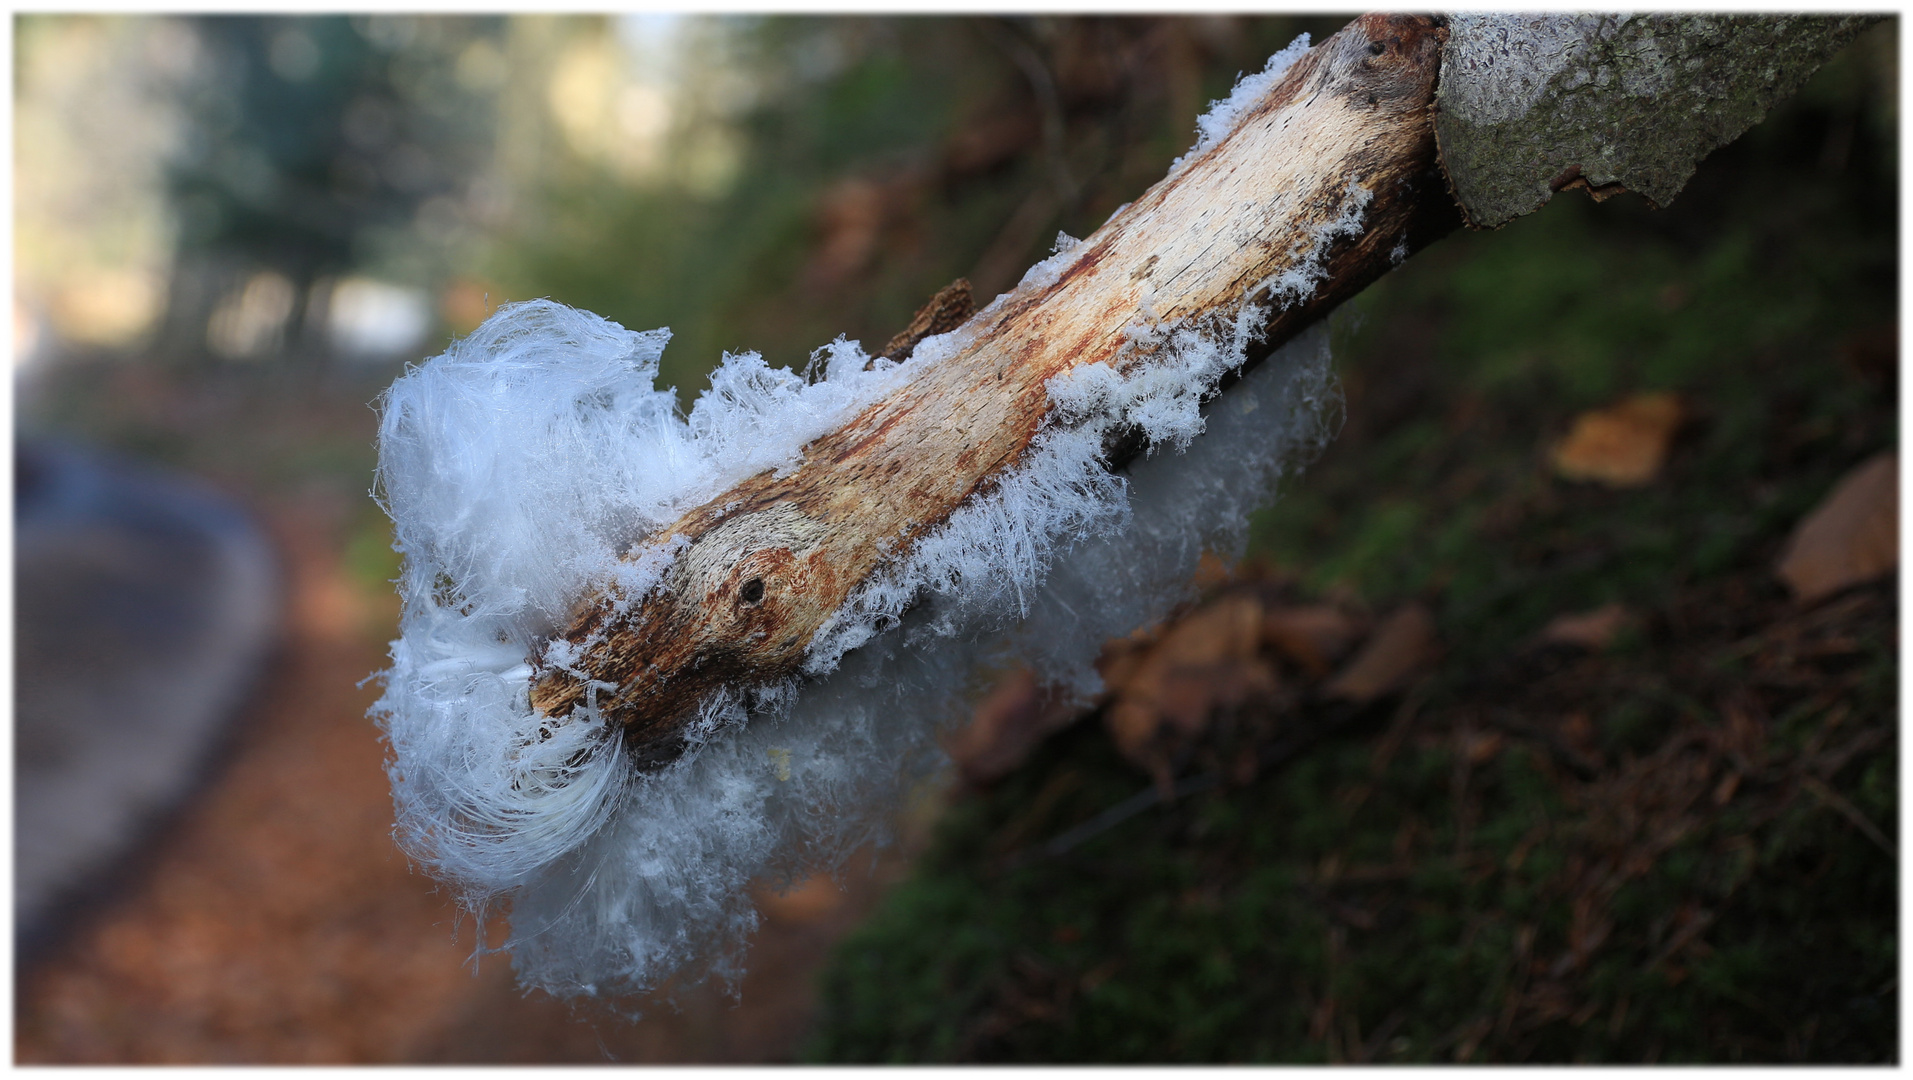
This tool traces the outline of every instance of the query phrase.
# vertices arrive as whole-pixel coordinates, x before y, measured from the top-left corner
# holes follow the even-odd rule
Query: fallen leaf
[[[1124,637],[1106,640],[1096,665],[1105,688],[1104,700],[1109,700],[1132,678],[1152,647],[1161,637],[1166,624],[1156,623],[1136,630]]]
[[[1561,615],[1554,618],[1537,635],[1541,643],[1573,645],[1592,651],[1599,651],[1607,647],[1619,632],[1632,622],[1632,615],[1625,606],[1617,602],[1612,602],[1587,612]]]
[[[1319,677],[1326,674],[1333,663],[1344,655],[1358,635],[1359,629],[1354,619],[1337,607],[1325,604],[1271,608],[1264,612],[1262,627],[1263,640],[1285,657],[1302,667],[1312,676]]]
[[[1199,557],[1197,568],[1191,583],[1198,589],[1207,589],[1222,586],[1231,582],[1235,576],[1230,565],[1214,552],[1204,550]]]
[[[761,886],[754,897],[759,911],[772,922],[789,925],[801,925],[817,922],[839,909],[848,898],[847,890],[828,874],[819,874],[792,885],[782,892]]]
[[[1666,392],[1634,395],[1610,407],[1580,414],[1566,438],[1553,450],[1552,461],[1555,471],[1565,479],[1594,481],[1616,488],[1645,486],[1659,474],[1673,437],[1686,416],[1678,397]]]
[[[1259,655],[1263,613],[1259,599],[1247,593],[1228,594],[1169,625],[1122,685],[1112,688],[1112,703],[1104,714],[1105,724],[1117,747],[1128,759],[1165,781],[1176,753],[1199,737],[1216,709],[1237,706],[1254,698],[1272,696],[1279,685],[1275,672]]]
[[[1897,567],[1898,545],[1897,496],[1897,453],[1890,450],[1879,454],[1851,470],[1819,505],[1795,527],[1776,566],[1776,572],[1803,604],[1812,602],[1851,586],[1881,576]]]
[[[1584,709],[1568,713],[1560,722],[1557,731],[1570,748],[1586,754],[1595,747],[1594,727],[1588,713]]]
[[[995,781],[1020,766],[1043,739],[1073,722],[1082,711],[1062,696],[1041,685],[1030,670],[1019,668],[997,684],[975,709],[971,723],[946,739],[945,747],[965,781],[978,787]]]
[[[1506,739],[1499,731],[1474,732],[1464,740],[1464,749],[1467,760],[1474,765],[1479,765],[1495,757],[1506,744]]]
[[[1352,660],[1323,689],[1324,696],[1365,703],[1401,688],[1413,673],[1433,659],[1436,651],[1435,627],[1432,615],[1419,603],[1409,603],[1399,608],[1380,623]]]

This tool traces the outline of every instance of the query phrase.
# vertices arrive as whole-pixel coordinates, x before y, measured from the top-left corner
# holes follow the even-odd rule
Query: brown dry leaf
[[[1325,675],[1332,663],[1341,658],[1358,636],[1359,629],[1355,620],[1336,606],[1324,604],[1272,608],[1264,612],[1262,630],[1264,641],[1316,678]]]
[[[995,781],[1018,767],[1044,738],[1070,724],[1080,711],[1040,684],[1031,670],[1019,668],[999,683],[976,708],[972,722],[948,738],[945,747],[966,783],[980,786]]]
[[[821,921],[842,908],[850,897],[846,889],[828,874],[818,874],[799,882],[780,892],[772,888],[761,886],[754,891],[757,908],[772,922],[790,925],[806,925]]]
[[[1137,628],[1125,637],[1106,640],[1096,666],[1106,688],[1105,699],[1112,697],[1133,677],[1143,660],[1161,637],[1167,626],[1163,622]]]
[[[1809,603],[1892,570],[1898,565],[1897,493],[1897,452],[1889,449],[1855,467],[1795,529],[1776,566],[1776,572],[1802,603]]]
[[[1472,732],[1463,742],[1463,749],[1466,757],[1470,764],[1479,765],[1492,759],[1503,749],[1507,741],[1504,735],[1499,731]]]
[[[1626,628],[1633,620],[1633,616],[1625,606],[1616,601],[1589,611],[1575,614],[1564,614],[1554,618],[1537,635],[1541,643],[1575,645],[1591,651],[1599,651],[1607,647],[1619,632]]]
[[[1255,596],[1240,593],[1224,596],[1166,628],[1159,642],[1145,653],[1124,685],[1112,688],[1114,700],[1105,713],[1105,723],[1119,750],[1130,760],[1164,778],[1174,752],[1200,735],[1215,710],[1273,694],[1279,684],[1272,668],[1259,657],[1263,609]]]
[[[1381,622],[1353,659],[1321,690],[1325,696],[1365,703],[1401,688],[1412,674],[1434,658],[1437,646],[1433,616],[1424,606],[1412,602],[1402,606]]]
[[[1552,462],[1555,471],[1565,479],[1594,481],[1616,488],[1645,486],[1659,474],[1673,437],[1685,418],[1685,411],[1677,396],[1665,392],[1634,395],[1610,407],[1580,414],[1567,437],[1553,449]]]
[[[1231,566],[1213,551],[1203,551],[1199,557],[1198,566],[1191,582],[1199,589],[1217,588],[1229,583],[1235,578]]]
[[[1563,717],[1556,728],[1556,732],[1569,748],[1585,756],[1591,756],[1596,748],[1595,729],[1589,714],[1586,710],[1576,710]]]

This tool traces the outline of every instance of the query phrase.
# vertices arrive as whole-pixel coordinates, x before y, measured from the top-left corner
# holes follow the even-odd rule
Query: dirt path
[[[603,1013],[577,1013],[545,996],[521,997],[503,958],[488,957],[474,973],[467,960],[473,936],[449,900],[409,867],[390,839],[391,807],[377,734],[364,715],[378,688],[354,684],[384,663],[382,644],[396,615],[395,601],[371,597],[339,569],[336,515],[310,505],[275,514],[271,525],[290,573],[286,638],[254,706],[208,786],[151,847],[144,860],[57,945],[18,976],[15,1059],[27,1063],[768,1062],[790,1060],[813,1012],[812,975],[830,947],[872,904],[899,868],[893,859],[842,890],[824,881],[769,900],[738,1004],[706,988],[634,1025]]]

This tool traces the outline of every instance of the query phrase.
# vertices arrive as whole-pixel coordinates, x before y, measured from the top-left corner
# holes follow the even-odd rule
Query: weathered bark
[[[878,355],[888,359],[901,361],[909,358],[918,344],[927,338],[955,330],[970,319],[976,310],[968,278],[960,278],[941,290],[915,314],[910,324],[887,343]]]
[[[1159,326],[1235,315],[1277,276],[1318,263],[1325,276],[1312,293],[1272,312],[1263,329],[1259,355],[1266,355],[1419,247],[1459,224],[1435,163],[1432,105],[1444,28],[1439,18],[1367,14],[1304,56],[1239,121],[1230,135],[1149,191],[1090,236],[1056,281],[1019,288],[971,320],[972,344],[807,448],[801,465],[789,475],[760,474],[687,514],[652,539],[689,541],[665,579],[629,616],[611,621],[603,597],[587,602],[563,637],[588,646],[578,667],[588,678],[553,669],[535,675],[532,704],[547,715],[562,718],[587,701],[589,685],[604,716],[623,727],[634,758],[648,768],[681,754],[684,726],[699,700],[721,686],[756,684],[797,673],[816,632],[887,560],[899,559],[965,501],[988,493],[1024,456],[1051,406],[1044,383],[1083,365],[1101,361],[1127,373],[1156,359],[1131,345],[1124,329],[1147,309]],[[1367,193],[1358,233],[1317,251],[1325,227],[1343,217],[1356,187]]]
[[[1597,199],[1632,190],[1659,208],[1669,204],[1707,153],[1739,136],[1796,89],[1834,52],[1883,16],[1586,13],[1582,14],[1473,13],[1453,15],[1441,67],[1436,130],[1444,167],[1471,226],[1491,228],[1538,209],[1560,190],[1585,187]]]

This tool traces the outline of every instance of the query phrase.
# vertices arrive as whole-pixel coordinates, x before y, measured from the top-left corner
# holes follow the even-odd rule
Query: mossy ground
[[[1237,1062],[1880,1062],[1897,1060],[1897,581],[1862,587],[1811,608],[1795,604],[1770,571],[1788,530],[1857,462],[1897,443],[1893,144],[1849,133],[1834,146],[1824,106],[1848,76],[1837,67],[1787,111],[1713,158],[1670,210],[1569,197],[1496,233],[1452,236],[1369,291],[1339,325],[1348,414],[1342,437],[1257,524],[1251,555],[1296,590],[1384,609],[1412,597],[1435,611],[1445,652],[1435,671],[1389,707],[1340,728],[1282,767],[1147,811],[1053,859],[1012,858],[1133,795],[1148,783],[1090,720],[1068,730],[997,786],[957,797],[915,874],[836,955],[807,1057],[813,1061]],[[1645,488],[1616,490],[1558,479],[1545,453],[1578,413],[1637,391],[1675,391],[1693,413],[1659,478]],[[1634,629],[1598,653],[1533,644],[1550,617],[1612,602],[1635,613]]]

